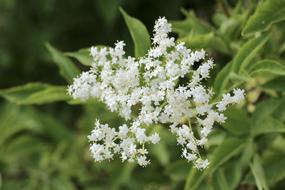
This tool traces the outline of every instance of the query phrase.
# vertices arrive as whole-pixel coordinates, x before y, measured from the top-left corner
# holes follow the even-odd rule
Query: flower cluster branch
[[[147,157],[148,152],[144,144],[155,144],[159,142],[160,138],[157,133],[147,134],[147,130],[143,126],[152,126],[152,124],[162,124],[169,126],[170,130],[177,138],[177,143],[182,147],[181,156],[190,161],[199,169],[205,169],[209,163],[207,159],[203,159],[198,150],[207,143],[208,135],[212,130],[215,123],[223,123],[226,119],[222,112],[231,104],[238,103],[244,99],[244,91],[240,89],[234,89],[233,94],[228,93],[222,96],[221,101],[214,103],[211,102],[213,94],[211,89],[201,83],[209,77],[210,71],[214,66],[213,59],[207,59],[205,50],[193,51],[187,48],[183,42],[176,42],[174,38],[169,36],[171,29],[171,25],[164,17],[157,20],[154,27],[153,46],[144,57],[136,58],[125,55],[124,47],[125,43],[121,41],[117,42],[114,48],[102,47],[104,48],[92,47],[91,52],[93,60],[90,70],[82,73],[79,77],[75,78],[73,83],[68,89],[68,93],[74,98],[84,100],[92,98],[96,98],[104,102],[111,111],[119,113],[124,118],[130,122],[129,127],[125,124],[119,127],[117,131],[106,124],[101,124],[97,121],[94,129],[89,137],[91,144],[90,149],[95,161],[109,160],[114,158],[115,155],[119,155],[123,161],[137,162],[140,166],[146,166],[151,162]],[[183,85],[178,82],[182,79],[186,79],[187,83]],[[187,124],[180,122],[184,117],[189,121]],[[134,113],[134,107],[139,107],[138,113]]]

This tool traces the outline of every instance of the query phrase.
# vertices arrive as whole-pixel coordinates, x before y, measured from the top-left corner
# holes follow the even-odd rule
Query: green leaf
[[[271,116],[274,112],[282,103],[282,99],[272,98],[261,102],[257,104],[256,109],[252,116],[252,121],[255,122],[262,119],[263,118],[268,117],[266,116]]]
[[[187,46],[188,46],[194,49],[199,49],[204,48],[213,49],[220,52],[225,53],[229,53],[229,51],[228,47],[226,43],[223,39],[211,32],[212,33],[202,34],[198,34],[192,33],[183,38],[179,39],[181,41],[185,42]]]
[[[41,131],[41,127],[38,124],[30,115],[29,109],[20,109],[20,107],[16,106],[13,104],[8,104],[3,106],[2,106],[0,114],[0,146],[2,146],[4,142],[12,136],[20,131],[27,130],[37,132]],[[1,147],[0,150],[2,149]]]
[[[253,38],[249,40],[242,46],[233,60],[233,68],[232,68],[235,73],[240,73],[241,71],[246,69],[246,68],[249,64],[257,55],[257,54],[262,48],[269,38],[269,36],[267,35],[260,35],[259,37]]]
[[[226,87],[228,83],[231,71],[233,66],[233,62],[229,62],[231,63],[226,64],[217,75],[214,82],[214,86],[213,88],[215,92],[216,97],[219,97],[222,93]]]
[[[192,166],[193,165],[184,160],[178,160],[168,165],[166,169],[166,173],[170,176],[170,178],[176,181],[181,181],[186,179],[188,173]]]
[[[171,21],[173,32],[178,33],[179,35],[179,37],[185,37],[193,31],[197,34],[205,34],[210,32],[213,30],[211,26],[210,26],[202,20],[198,18],[197,17],[193,11],[187,11],[183,9],[182,8],[182,12],[186,17],[186,19],[182,21]]]
[[[284,133],[285,131],[285,125],[280,121],[279,120],[274,118],[270,116],[265,116],[267,117],[261,118],[257,121],[255,123],[251,129],[252,129],[252,134],[255,136],[263,134],[274,133]]]
[[[36,154],[44,150],[47,147],[43,144],[45,143],[42,139],[33,137],[34,136],[26,134],[24,135],[18,136],[15,138],[11,138],[11,142],[9,139],[8,143],[4,143],[6,145],[1,147],[0,156],[1,161],[5,160],[6,164],[7,163],[19,162],[20,158],[23,157],[22,158],[30,155],[36,153]]]
[[[124,185],[128,183],[128,182],[132,176],[132,174],[134,170],[136,167],[136,165],[132,163],[129,163],[125,164],[120,172],[119,171],[118,178],[117,176],[112,184],[112,189],[119,189],[120,185]]]
[[[157,144],[151,148],[151,151],[153,155],[157,158],[161,165],[162,164],[163,166],[167,166],[165,165],[169,164],[170,158],[169,152],[168,150],[165,142],[161,142]]]
[[[120,11],[122,14],[129,30],[131,34],[134,43],[135,49],[135,56],[137,57],[141,57],[145,55],[147,53],[151,46],[150,36],[146,28],[142,22],[135,18],[130,16],[121,8],[120,7]]]
[[[268,73],[278,75],[285,75],[285,66],[274,60],[267,59],[259,61],[250,68],[249,73],[251,75],[262,74],[266,74]]]
[[[82,64],[88,66],[90,66],[92,63],[92,58],[90,54],[90,48],[87,48],[83,49],[78,50],[80,51],[74,52],[68,52],[64,54],[70,57],[74,58]]]
[[[226,88],[229,86],[229,82],[234,73],[238,74],[243,75],[241,78],[246,80],[246,76],[242,74],[251,61],[255,58],[257,54],[261,49],[268,39],[268,35],[263,35],[256,38],[253,38],[247,41],[240,49],[232,61],[227,64],[226,65],[217,75],[214,84],[214,89],[216,96],[217,97],[219,97],[225,90],[229,90]],[[237,86],[234,84],[230,85],[233,86]],[[235,84],[239,84],[239,81],[238,83]]]
[[[59,175],[55,177],[54,177],[51,182],[51,189],[55,189],[58,190],[63,189],[74,190],[76,189],[71,179],[69,179],[63,175]]]
[[[272,90],[277,91],[285,92],[285,86],[284,88],[285,81],[285,77],[283,76],[281,77],[279,77],[272,80],[264,84],[262,87],[263,88]]]
[[[275,111],[282,105],[283,101],[282,99],[275,99],[271,98],[271,99],[264,101],[263,101],[256,106],[256,110],[252,115],[252,120],[251,118],[252,123],[251,128],[251,132],[253,136],[270,133],[281,133],[285,132],[285,126],[280,119],[280,112],[277,117],[274,117]]]
[[[222,169],[218,169],[213,175],[213,185],[215,190],[219,190],[224,189],[230,190],[230,188],[226,178],[225,175],[224,171]]]
[[[67,95],[65,86],[54,86],[41,83],[28,83],[28,84],[7,89],[0,90],[0,96],[11,102],[15,103],[19,105],[41,104],[52,103],[50,102],[61,101],[67,101],[71,98]]]
[[[183,189],[187,190],[189,189],[193,190],[197,189],[200,184],[202,181],[208,174],[213,172],[223,164],[233,157],[241,152],[245,144],[245,140],[242,138],[235,138],[229,137],[222,142],[222,144],[217,147],[214,151],[209,160],[210,160],[210,165],[205,171],[201,172],[194,168],[191,170],[187,178],[185,188]]]
[[[225,129],[231,133],[231,134],[238,135],[248,135],[250,130],[250,120],[248,116],[247,110],[243,109],[238,109],[234,107],[231,107],[233,108],[229,108],[225,113],[226,118],[227,116],[227,120],[224,125]]]
[[[252,172],[255,178],[256,184],[258,188],[258,190],[267,190],[269,189],[267,183],[264,173],[263,167],[262,166],[260,162],[259,156],[257,155],[256,155],[253,160],[253,162],[250,166]]]
[[[285,1],[283,0],[269,0],[261,2],[260,3],[255,12],[248,20],[242,32],[243,35],[247,35],[255,33],[255,32],[269,30],[272,24],[281,21],[285,19]]]
[[[233,40],[240,36],[241,28],[241,26],[247,15],[246,11],[242,14],[237,14],[230,17],[226,17],[225,15],[220,15],[221,19],[219,19],[217,24],[220,25],[219,29],[219,33],[224,37],[231,42]],[[218,17],[219,13],[217,13],[216,16]]]
[[[242,151],[241,156],[232,161],[227,163],[225,173],[227,174],[226,176],[228,183],[230,187],[229,189],[237,189],[239,185],[244,174],[244,172],[248,170],[251,159],[254,154],[255,154],[254,149],[254,145],[252,139],[250,139],[244,144],[246,144]]]
[[[111,26],[113,25],[115,20],[118,15],[117,9],[121,2],[117,0],[97,0],[93,2],[97,5],[94,6],[100,15],[103,20],[104,18],[104,24],[109,25],[107,26]]]
[[[271,150],[267,150],[266,154],[262,156],[262,164],[264,169],[267,182],[270,185],[268,186],[272,186],[285,178],[285,168],[284,151],[283,153],[278,151],[272,151],[272,148]],[[279,144],[279,146],[282,146],[283,150],[285,145],[284,140],[284,138],[282,144]]]
[[[70,59],[65,56],[64,55],[63,53],[53,47],[48,43],[46,43],[46,47],[50,53],[54,62],[56,63],[60,70],[60,74],[68,81],[66,82],[72,83],[74,76],[75,78],[78,74],[79,76],[80,71],[72,62]]]

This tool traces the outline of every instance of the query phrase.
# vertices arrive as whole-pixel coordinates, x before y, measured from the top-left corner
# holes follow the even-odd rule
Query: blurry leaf
[[[209,169],[211,172],[215,171],[218,167],[227,161],[231,158],[236,155],[241,151],[245,144],[245,140],[241,138],[226,138],[222,143],[221,145],[220,145],[216,148],[211,156]]]
[[[51,189],[56,190],[75,190],[76,188],[73,184],[71,180],[66,177],[62,175],[57,175],[59,176],[55,176],[52,181],[51,185]]]
[[[224,125],[226,130],[235,135],[248,135],[250,130],[250,120],[245,109],[238,109],[234,107],[227,109],[225,115],[227,118],[227,120]]]
[[[241,28],[241,26],[246,15],[245,13],[241,15],[237,15],[230,17],[228,17],[224,16],[223,21],[221,21],[219,22],[220,26],[219,29],[219,33],[221,33],[225,38],[229,40],[233,40],[237,38],[240,34]]]
[[[90,48],[85,48],[87,49],[80,49],[79,51],[75,52],[68,52],[64,54],[66,55],[76,59],[77,60],[82,64],[88,66],[90,66],[92,63],[92,58],[90,54]]]
[[[262,60],[254,64],[250,69],[249,73],[250,75],[261,74],[259,73],[265,74],[269,73],[277,75],[285,75],[285,66],[281,64],[274,60],[264,59],[266,60]]]
[[[229,83],[230,77],[234,76],[233,75],[232,72],[236,73],[237,74],[241,74],[246,68],[249,63],[255,58],[257,53],[262,47],[266,42],[268,40],[268,36],[262,36],[248,40],[240,49],[231,62],[228,63],[217,75],[214,84],[214,90],[216,94],[216,97],[219,97],[222,93],[224,91],[229,89],[226,89]],[[235,87],[235,84],[232,84],[233,87]]]
[[[185,180],[190,170],[192,166],[193,167],[191,163],[189,163],[185,160],[178,160],[168,165],[166,169],[166,173],[170,176],[170,178],[176,181],[180,181]]]
[[[255,123],[252,128],[252,134],[256,136],[261,134],[274,133],[284,133],[285,131],[285,125],[280,121],[278,119],[274,119],[274,118],[270,116],[265,116],[267,117],[261,118],[257,121]]]
[[[244,139],[240,138],[235,138],[229,137],[222,142],[222,144],[217,147],[214,151],[209,160],[210,161],[210,165],[209,166],[206,170],[202,171],[198,171],[197,169],[193,168],[190,172],[187,178],[185,188],[183,189],[187,190],[189,189],[193,190],[197,189],[199,185],[206,176],[210,173],[214,172],[218,167],[226,162],[231,158],[236,155],[240,153],[243,148],[245,144],[245,143]]]
[[[214,87],[213,87],[216,97],[219,97],[225,89],[228,82],[229,78],[233,65],[233,63],[231,62],[227,64],[226,64],[220,71],[217,75],[214,82]]]
[[[274,185],[285,178],[285,166],[284,153],[281,153],[277,151],[268,150],[262,157],[262,164],[264,168],[266,179],[270,187]],[[284,142],[283,144],[279,146],[285,146]]]
[[[222,169],[218,169],[213,175],[213,185],[215,190],[219,190],[224,189],[230,190],[230,188],[228,184],[227,179],[226,179],[224,171]]]
[[[184,190],[194,190],[198,189],[198,188],[202,182],[205,177],[206,177],[209,172],[207,170],[203,171],[199,171],[199,170],[193,167],[192,167],[190,171],[188,173],[188,177],[187,175],[186,182],[184,188]]]
[[[97,11],[101,14],[101,17],[105,20],[104,24],[110,25],[113,24],[114,21],[117,15],[118,14],[117,9],[119,5],[120,1],[116,0],[97,0],[93,2],[97,3],[96,4]]]
[[[197,17],[193,11],[187,11],[183,9],[182,11],[183,13],[186,17],[187,18],[182,21],[173,21],[171,22],[173,30],[173,32],[178,33],[180,38],[183,37],[184,37],[189,34],[190,34],[191,31],[195,31],[195,33],[200,34],[204,34],[208,33],[212,31],[212,28],[206,23],[202,21],[204,20],[197,18]]]
[[[146,28],[142,22],[135,18],[130,16],[121,8],[120,9],[120,10],[128,27],[129,31],[130,32],[134,43],[135,49],[135,57],[141,57],[145,55],[148,51],[149,50],[151,45],[150,36]]]
[[[9,163],[17,162],[22,158],[26,157],[31,155],[30,154],[34,153],[38,154],[39,152],[44,151],[46,147],[43,140],[39,138],[35,138],[34,136],[30,135],[22,135],[17,137],[5,144],[5,146],[1,148],[0,155],[0,159],[6,161],[4,162]]]
[[[166,146],[166,143],[165,142],[161,142],[153,146],[151,150],[152,152],[158,160],[163,166],[167,166],[165,165],[169,164],[170,158],[169,152]]]
[[[233,81],[235,83],[245,82],[249,82],[251,78],[246,75],[248,74],[238,74],[231,72],[229,75],[229,80]]]
[[[264,173],[264,171],[259,159],[258,155],[256,155],[253,160],[253,162],[250,166],[252,172],[255,178],[256,184],[258,188],[258,190],[266,190],[270,189],[268,187]]]
[[[48,113],[40,112],[36,110],[35,109],[31,115],[37,121],[41,127],[43,131],[42,132],[46,135],[44,136],[49,137],[50,140],[54,140],[58,142],[63,142],[67,141],[69,142],[73,140],[74,139],[74,135],[72,130],[63,124],[60,119],[57,118]]]
[[[232,68],[235,73],[239,73],[246,68],[251,61],[256,57],[258,52],[262,49],[263,45],[267,42],[268,38],[268,35],[261,35],[261,36],[254,38],[253,38],[249,40],[244,44],[243,45],[233,59],[233,68]]]
[[[44,104],[53,102],[58,101],[66,101],[70,99],[70,98],[67,94],[66,87],[62,86],[54,86],[41,83],[28,83],[28,84],[7,89],[0,90],[0,95],[9,101],[20,105],[39,104]]]
[[[266,83],[262,86],[263,88],[272,90],[277,91],[285,92],[285,77],[279,77],[277,78],[276,78]]]
[[[285,132],[285,125],[278,119],[280,119],[279,114],[277,118],[273,117],[275,112],[283,102],[283,100],[281,99],[273,99],[273,98],[266,101],[260,102],[262,103],[257,104],[256,109],[257,110],[253,113],[252,118],[251,132],[254,136],[262,134],[271,133],[281,133]]]
[[[23,187],[27,187],[28,181],[28,179],[12,179],[8,180],[3,180],[2,183],[1,190],[10,190],[23,189]],[[24,190],[26,190],[25,188]]]
[[[278,118],[279,121],[285,123],[285,96],[284,96],[281,98],[282,97],[278,98],[281,99],[281,102],[271,115],[275,118]]]
[[[278,107],[282,102],[282,99],[272,98],[270,99],[259,102],[256,107],[256,111],[253,113],[252,117],[252,121],[255,122],[261,119],[271,115]]]
[[[275,23],[281,21],[285,19],[285,1],[283,0],[269,0],[261,2],[260,1],[259,5],[255,11],[255,12],[248,20],[242,32],[243,35],[246,35],[254,33],[260,31],[268,30],[274,22]]]
[[[131,178],[132,173],[134,170],[136,166],[135,164],[131,163],[126,163],[123,167],[122,171],[120,172],[118,178],[117,176],[112,185],[112,189],[115,189],[113,190],[119,189],[120,186],[124,184],[128,183]]]
[[[36,132],[41,130],[37,123],[34,119],[30,117],[28,110],[23,111],[16,106],[11,104],[8,104],[1,108],[0,117],[0,146],[2,146],[4,142],[8,139],[13,135],[21,131],[26,130],[36,131]]]
[[[183,38],[179,39],[181,41],[185,42],[187,46],[188,46],[194,49],[198,49],[207,48],[212,50],[213,49],[220,52],[224,53],[228,53],[229,51],[228,47],[224,40],[212,32],[211,33],[203,34],[198,34],[192,33]]]
[[[249,170],[249,166],[251,159],[255,152],[254,151],[254,145],[251,139],[249,139],[246,143],[246,144],[243,150],[242,151],[241,156],[236,158],[236,160],[234,160],[231,162],[227,163],[227,170],[225,170],[227,180],[230,187],[229,189],[237,189],[238,185],[240,184],[245,171]]]
[[[46,47],[50,53],[54,62],[56,63],[60,70],[60,74],[68,81],[66,82],[72,83],[74,76],[75,78],[78,74],[79,76],[80,71],[72,62],[70,59],[65,56],[64,55],[63,53],[53,47],[48,43],[46,43]]]

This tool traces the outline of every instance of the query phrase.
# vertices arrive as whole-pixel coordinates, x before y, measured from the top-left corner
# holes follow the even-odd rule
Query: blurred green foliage
[[[0,189],[8,190],[21,189],[69,189],[144,189],[148,190],[157,189],[213,190],[250,189],[285,189],[285,95],[285,22],[285,1],[281,0],[199,1],[150,1],[124,1],[106,0],[84,1],[60,1],[50,0],[34,1],[0,0],[0,85],[0,95],[4,98],[0,103]],[[220,94],[238,86],[245,88],[247,93],[247,99],[244,105],[230,109],[226,114],[228,119],[225,125],[216,127],[205,149],[211,163],[210,167],[204,171],[198,171],[181,158],[175,140],[164,127],[159,128],[162,140],[159,145],[151,147],[152,164],[146,168],[142,168],[115,160],[111,162],[94,163],[89,153],[87,136],[91,131],[96,117],[114,127],[123,122],[117,115],[108,111],[101,102],[91,101],[85,104],[71,99],[65,93],[65,87],[79,71],[85,69],[90,59],[86,49],[92,45],[112,45],[117,39],[125,40],[129,47],[128,52],[132,55],[141,56],[148,45],[147,41],[139,42],[148,37],[146,31],[139,33],[135,28],[145,25],[149,32],[157,16],[165,16],[172,21],[173,30],[178,40],[184,41],[188,46],[194,49],[204,48],[214,57],[216,68],[210,81],[216,94]],[[119,6],[123,7],[126,12],[123,17],[119,11]]]

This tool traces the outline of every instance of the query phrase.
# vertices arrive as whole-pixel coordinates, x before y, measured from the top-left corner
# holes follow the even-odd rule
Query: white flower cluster
[[[69,94],[78,99],[85,100],[92,98],[97,98],[106,104],[111,111],[117,112],[127,120],[131,121],[129,128],[125,125],[119,127],[119,131],[97,122],[95,128],[89,138],[92,143],[91,147],[91,151],[95,160],[98,161],[112,159],[115,154],[119,154],[123,161],[137,161],[138,164],[144,166],[150,162],[146,157],[147,151],[144,146],[145,143],[156,143],[160,140],[158,134],[147,136],[146,131],[142,126],[148,126],[159,123],[169,125],[172,133],[177,137],[177,141],[182,147],[182,156],[193,163],[197,168],[202,169],[206,168],[209,163],[207,159],[203,160],[199,153],[199,149],[207,142],[207,138],[212,129],[215,122],[219,123],[223,123],[226,118],[220,111],[224,111],[229,104],[237,103],[244,99],[244,91],[239,89],[234,89],[234,95],[225,94],[220,102],[214,103],[210,102],[213,94],[211,90],[202,84],[202,81],[209,78],[209,74],[214,65],[212,59],[206,59],[206,54],[204,50],[197,51],[193,51],[185,47],[184,43],[177,43],[174,38],[167,36],[171,30],[171,26],[165,18],[159,18],[156,22],[154,28],[153,46],[145,56],[137,59],[129,56],[126,58],[124,48],[125,44],[121,41],[116,43],[114,48],[103,48],[91,47],[91,54],[93,58],[93,62],[90,70],[81,74],[68,89]],[[181,121],[188,120],[187,125]],[[198,67],[196,70],[192,67]]]
[[[130,128],[125,124],[119,127],[119,130],[116,132],[114,128],[110,128],[107,124],[102,124],[98,121],[95,122],[95,128],[92,132],[92,134],[88,136],[89,140],[93,143],[90,149],[94,159],[97,161],[108,160],[113,159],[114,154],[120,154],[122,161],[128,160],[130,162],[137,160],[138,164],[142,166],[146,166],[150,162],[146,156],[148,153],[144,146],[145,143],[150,143],[154,144],[158,143],[160,139],[157,133],[152,134],[150,137],[145,134],[145,129],[133,126]]]

